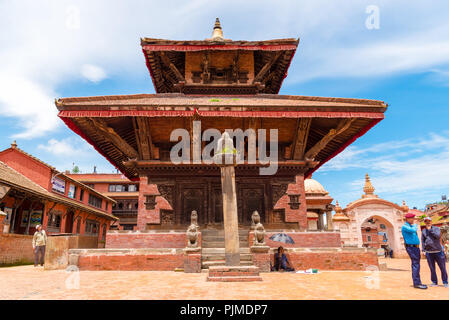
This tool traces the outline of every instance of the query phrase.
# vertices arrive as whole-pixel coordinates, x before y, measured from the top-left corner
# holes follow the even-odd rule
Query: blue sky
[[[254,40],[290,37],[301,37],[300,44],[280,94],[288,94],[379,99],[390,104],[385,119],[345,151],[318,170],[313,176],[343,205],[360,197],[365,173],[369,173],[377,194],[383,198],[398,203],[404,200],[411,207],[423,208],[426,203],[439,200],[442,194],[449,194],[449,1],[314,0],[308,1],[131,1],[14,1],[0,0],[0,149],[7,148],[14,139],[22,149],[63,170],[71,169],[74,162],[84,172],[91,172],[95,164],[101,172],[113,172],[112,166],[58,119],[54,99],[58,97],[143,93],[154,92],[140,47],[140,36],[175,39],[204,39],[210,36],[215,17],[220,17],[226,38]],[[379,29],[368,29],[365,23],[370,14],[365,11],[374,4],[379,10]]]

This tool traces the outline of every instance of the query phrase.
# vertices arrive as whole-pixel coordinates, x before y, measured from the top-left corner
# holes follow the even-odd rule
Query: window
[[[111,185],[113,184],[109,185],[108,190],[110,192],[134,192],[138,191],[138,185],[131,184],[129,185]]]
[[[367,241],[369,242],[373,241],[371,239],[371,236],[367,236]]]
[[[97,221],[92,220],[88,220],[86,221],[85,230],[85,234],[92,235],[96,235],[98,234],[99,224]]]
[[[99,208],[101,208],[102,204],[102,199],[91,194],[89,194],[89,198],[88,201],[89,205]]]
[[[109,204],[106,200],[105,207],[105,211],[109,210],[108,209],[108,206]]]
[[[74,199],[76,198],[76,193],[77,187],[75,185],[71,184],[70,183],[69,188],[68,197]]]
[[[386,228],[385,224],[380,224],[380,229],[386,229]]]
[[[80,192],[80,199],[78,200],[83,201],[84,191],[84,189],[81,189]]]

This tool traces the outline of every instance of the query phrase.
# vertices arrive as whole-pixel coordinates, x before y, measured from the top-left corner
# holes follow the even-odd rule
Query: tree
[[[80,171],[80,170],[78,166],[74,166],[72,170],[72,173],[76,174],[81,172]]]

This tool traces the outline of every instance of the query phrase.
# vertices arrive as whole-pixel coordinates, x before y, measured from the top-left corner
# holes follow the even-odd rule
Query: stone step
[[[219,253],[217,254],[202,254],[202,258],[201,256],[202,261],[210,261],[225,260],[225,254],[223,253]],[[240,254],[240,260],[243,261],[252,261],[252,255],[250,254]]]
[[[225,241],[225,239],[224,235],[205,235],[207,236],[202,236],[202,241]],[[246,236],[239,236],[239,240],[242,241],[242,240],[247,241],[248,241],[248,237]]]
[[[200,230],[202,234],[202,236],[224,236],[224,230]],[[249,230],[239,230],[239,236],[247,236],[249,232]]]
[[[202,248],[202,254],[220,254],[220,253],[224,255],[225,251],[224,245],[223,247],[213,248]],[[239,251],[240,251],[241,254],[250,253],[250,247],[244,248],[241,247]]]
[[[225,266],[225,260],[218,260],[214,261],[205,261],[201,263],[202,268],[208,268],[212,266]],[[251,261],[240,261],[240,264],[243,266],[253,266],[253,262]]]
[[[202,242],[204,241],[201,242],[201,247],[206,248],[224,248],[225,246],[224,240],[223,242],[217,241]],[[240,243],[239,241],[240,247],[247,247],[249,246],[249,242],[247,241],[241,241]]]

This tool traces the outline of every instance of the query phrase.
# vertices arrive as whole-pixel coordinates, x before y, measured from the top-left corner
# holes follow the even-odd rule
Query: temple
[[[191,213],[196,210],[199,229],[211,248],[224,248],[223,243],[218,240],[223,227],[223,193],[219,166],[204,160],[204,155],[212,155],[207,142],[218,143],[207,134],[213,130],[245,133],[243,147],[238,148],[235,134],[233,140],[243,160],[235,166],[235,190],[241,247],[246,247],[254,210],[259,213],[261,222],[267,232],[285,230],[296,234],[298,247],[340,246],[340,241],[331,226],[332,199],[324,193],[311,194],[311,210],[307,208],[304,180],[383,119],[388,104],[376,100],[280,95],[279,92],[299,43],[299,39],[280,39],[261,41],[236,41],[225,38],[218,18],[210,38],[198,41],[186,41],[145,38],[141,39],[141,47],[156,93],[148,94],[63,98],[55,100],[60,116],[67,126],[89,143],[131,181],[139,183],[138,194],[137,224],[134,231],[127,231],[127,235],[145,233],[162,237],[182,229],[183,233],[190,224]],[[133,241],[117,240],[122,231],[110,231],[106,241],[106,248],[128,248],[136,245]],[[173,163],[172,152],[180,142],[180,137],[185,138],[184,145],[189,161]],[[260,169],[269,166],[259,155],[266,155],[269,149],[270,158],[277,169],[273,174],[262,175]],[[335,236],[329,245],[321,243],[323,237],[315,243],[317,233],[326,231]],[[257,159],[251,161],[251,150],[257,150]],[[180,129],[188,136],[172,134]],[[322,218],[324,213],[328,214],[326,227]],[[153,239],[152,246],[163,243]],[[164,242],[165,247],[177,247]],[[277,138],[276,149],[271,148]],[[277,131],[277,136],[272,136],[271,131]],[[262,133],[266,140],[260,140]]]

